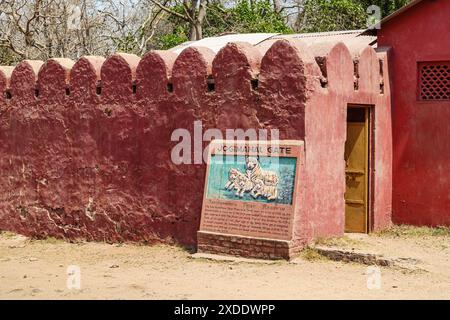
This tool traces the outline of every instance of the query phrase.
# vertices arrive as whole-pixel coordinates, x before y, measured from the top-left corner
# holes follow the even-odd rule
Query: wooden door
[[[365,233],[368,232],[368,214],[369,176],[368,172],[369,166],[369,108],[364,108],[353,107],[348,109],[347,126],[347,138],[345,146],[345,157],[346,167],[345,171],[346,177],[345,210],[345,232]]]

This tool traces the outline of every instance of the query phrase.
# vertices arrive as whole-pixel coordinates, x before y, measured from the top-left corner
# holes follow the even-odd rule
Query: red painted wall
[[[419,101],[417,97],[417,63],[424,61],[450,61],[450,0],[436,0],[434,1],[424,1],[384,24],[378,32],[378,47],[391,47],[391,67],[390,71],[393,83],[393,97],[392,110],[394,154],[393,163],[393,222],[420,225],[450,225],[450,101]]]
[[[390,109],[390,88],[387,58],[387,52],[376,53],[373,49],[368,47],[364,49],[355,57],[358,62],[358,74],[354,73],[354,59],[345,45],[339,43],[329,53],[326,58],[328,84],[327,88],[319,88],[307,103],[306,112],[306,167],[308,178],[308,185],[306,195],[307,207],[309,211],[314,237],[327,237],[331,235],[342,236],[345,224],[345,202],[343,201],[346,187],[345,182],[345,172],[344,149],[346,138],[346,122],[347,108],[349,104],[369,106],[372,110],[373,116],[373,144],[369,177],[372,189],[372,199],[370,205],[369,229],[374,232],[391,226],[392,192],[392,143]],[[379,60],[383,60],[383,68],[381,73]],[[383,93],[379,86],[383,81],[384,85]],[[356,80],[358,84],[356,90],[354,84]]]
[[[373,179],[376,191],[373,212],[374,230],[390,225],[391,165],[389,85],[381,94],[379,59],[387,60],[385,54],[377,54],[369,47],[359,55],[359,90],[354,90],[353,58],[344,44],[337,44],[327,56],[328,87],[322,88],[320,81],[322,74],[309,47],[294,41],[280,40],[264,50],[246,43],[230,43],[215,54],[207,48],[187,48],[178,55],[168,51],[153,51],[141,58],[126,54],[115,54],[106,59],[99,57],[83,57],[75,63],[67,59],[51,59],[46,62],[24,61],[16,66],[10,77],[0,70],[0,90],[10,92],[10,99],[0,96],[0,190],[0,230],[10,230],[37,237],[53,236],[62,238],[104,241],[174,242],[195,246],[201,210],[205,170],[205,165],[175,165],[170,158],[172,147],[179,143],[170,141],[174,129],[185,128],[193,134],[193,121],[201,119],[204,128],[233,129],[263,128],[280,130],[280,139],[305,140],[304,177],[294,224],[294,242],[300,246],[314,237],[343,234],[345,181],[344,154],[346,107],[348,103],[372,104],[375,109],[376,140]],[[208,86],[208,78],[214,79],[215,87]],[[384,81],[389,76],[385,64]]]

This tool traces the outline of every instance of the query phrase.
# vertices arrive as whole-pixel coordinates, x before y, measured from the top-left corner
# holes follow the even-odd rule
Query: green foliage
[[[382,17],[385,17],[390,14],[402,7],[410,2],[410,0],[358,0],[357,2],[365,9],[372,5],[376,5],[376,6],[380,7],[381,11]]]
[[[360,29],[365,27],[366,19],[366,13],[362,6],[353,0],[306,0],[304,10],[300,17],[301,24],[300,29],[301,32],[320,32],[342,30]]]
[[[291,33],[292,29],[286,25],[284,18],[278,13],[274,11],[271,1],[267,0],[254,0],[252,3],[247,0],[238,0],[233,7],[225,7],[221,2],[213,2],[208,5],[207,14],[203,27],[203,37],[210,37],[230,33],[256,33],[260,32],[267,33]],[[188,40],[189,28],[189,24],[185,21],[171,15],[168,20],[173,26],[173,32],[160,35],[152,42],[152,46],[158,49],[165,49],[173,47]],[[180,5],[171,9],[181,13],[183,9]]]
[[[135,38],[133,34],[130,33],[125,36],[121,38],[114,38],[112,39],[118,51],[123,52],[132,53],[136,49],[137,45]]]
[[[293,13],[287,9],[281,12],[276,12],[272,0],[234,0],[228,1],[212,0],[207,3],[207,12],[202,28],[203,37],[210,37],[234,33],[293,33],[293,29],[287,24],[286,13]],[[385,17],[409,2],[411,0],[304,0],[303,7],[298,16],[295,31],[300,33],[360,29],[365,29],[371,13],[368,8],[373,5],[380,7],[382,17]],[[175,15],[167,14],[161,26],[143,49],[169,49],[189,40],[190,24],[185,20],[181,19]],[[120,39],[114,39],[117,50],[125,52],[137,52],[142,49],[140,41],[136,39],[136,34],[130,34]],[[186,14],[182,3],[175,0],[169,8],[182,15]],[[143,39],[152,32],[143,28],[139,32]]]
[[[3,65],[8,66],[12,65],[16,62],[20,60],[20,57],[7,48],[3,47],[0,47],[0,65]]]
[[[306,0],[304,10],[299,16],[299,26],[300,32],[318,32],[344,30],[359,29],[365,29],[367,26],[367,20],[372,12],[368,12],[368,8],[373,5],[380,7],[382,18],[397,10],[408,3],[411,0]],[[371,21],[373,24],[375,21]]]
[[[188,38],[186,33],[185,32],[184,28],[180,27],[179,27],[172,33],[164,34],[156,38],[156,39],[153,45],[158,49],[162,50],[166,50],[174,47],[184,42],[188,41]]]
[[[231,31],[239,33],[255,33],[259,32],[272,33],[291,33],[292,31],[286,24],[284,18],[279,13],[275,12],[272,3],[268,0],[257,0],[252,3],[246,0],[241,0],[237,2],[236,6],[230,9],[232,24]]]

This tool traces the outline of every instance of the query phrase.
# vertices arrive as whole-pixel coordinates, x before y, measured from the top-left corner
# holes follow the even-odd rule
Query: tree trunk
[[[277,13],[280,13],[281,11],[281,0],[273,0],[274,11]]]
[[[196,20],[196,24],[197,40],[201,40],[203,37],[203,28],[202,28],[204,20],[206,15],[207,7],[207,0],[201,0],[200,2],[198,15]]]

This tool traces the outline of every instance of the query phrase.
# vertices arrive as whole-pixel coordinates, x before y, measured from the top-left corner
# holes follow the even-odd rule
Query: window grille
[[[420,100],[450,100],[450,60],[445,62],[425,62],[419,64],[419,96]]]

